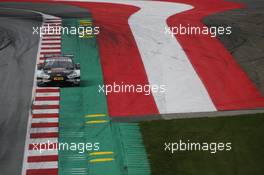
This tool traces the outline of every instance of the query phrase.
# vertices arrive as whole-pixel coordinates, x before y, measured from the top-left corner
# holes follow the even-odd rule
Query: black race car
[[[47,85],[55,86],[59,86],[70,85],[79,86],[80,84],[80,64],[75,64],[73,60],[73,55],[44,55],[44,61],[42,64],[38,64],[37,77],[37,85],[40,86],[49,86]]]

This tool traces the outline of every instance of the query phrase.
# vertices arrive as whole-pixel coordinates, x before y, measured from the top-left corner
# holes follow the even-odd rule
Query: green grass
[[[186,119],[168,120],[145,122],[140,123],[141,130],[151,166],[152,174],[155,175],[264,175],[264,114],[255,114],[257,115],[252,115],[232,117],[212,118]],[[179,140],[194,142],[232,142],[232,151],[220,151],[215,154],[212,154],[208,151],[177,151],[172,154],[167,151],[164,151],[164,142],[179,142]]]

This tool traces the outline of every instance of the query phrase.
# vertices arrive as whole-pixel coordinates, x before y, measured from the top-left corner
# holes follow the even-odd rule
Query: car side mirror
[[[38,70],[40,70],[44,67],[43,66],[42,64],[38,64],[37,67]]]
[[[76,69],[80,69],[80,64],[78,63],[76,63],[75,66]]]

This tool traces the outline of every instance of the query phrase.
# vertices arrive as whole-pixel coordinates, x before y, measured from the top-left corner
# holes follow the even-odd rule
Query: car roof
[[[44,60],[47,61],[66,61],[73,62],[73,59],[71,57],[61,56],[54,56],[52,57],[48,57]]]

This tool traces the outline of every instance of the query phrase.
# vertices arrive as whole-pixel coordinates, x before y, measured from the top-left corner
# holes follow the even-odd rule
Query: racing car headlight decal
[[[66,76],[70,79],[78,77],[78,74],[75,72],[71,73],[70,75]]]
[[[48,79],[50,78],[50,75],[46,74],[45,74],[43,71],[40,75],[41,78]]]

